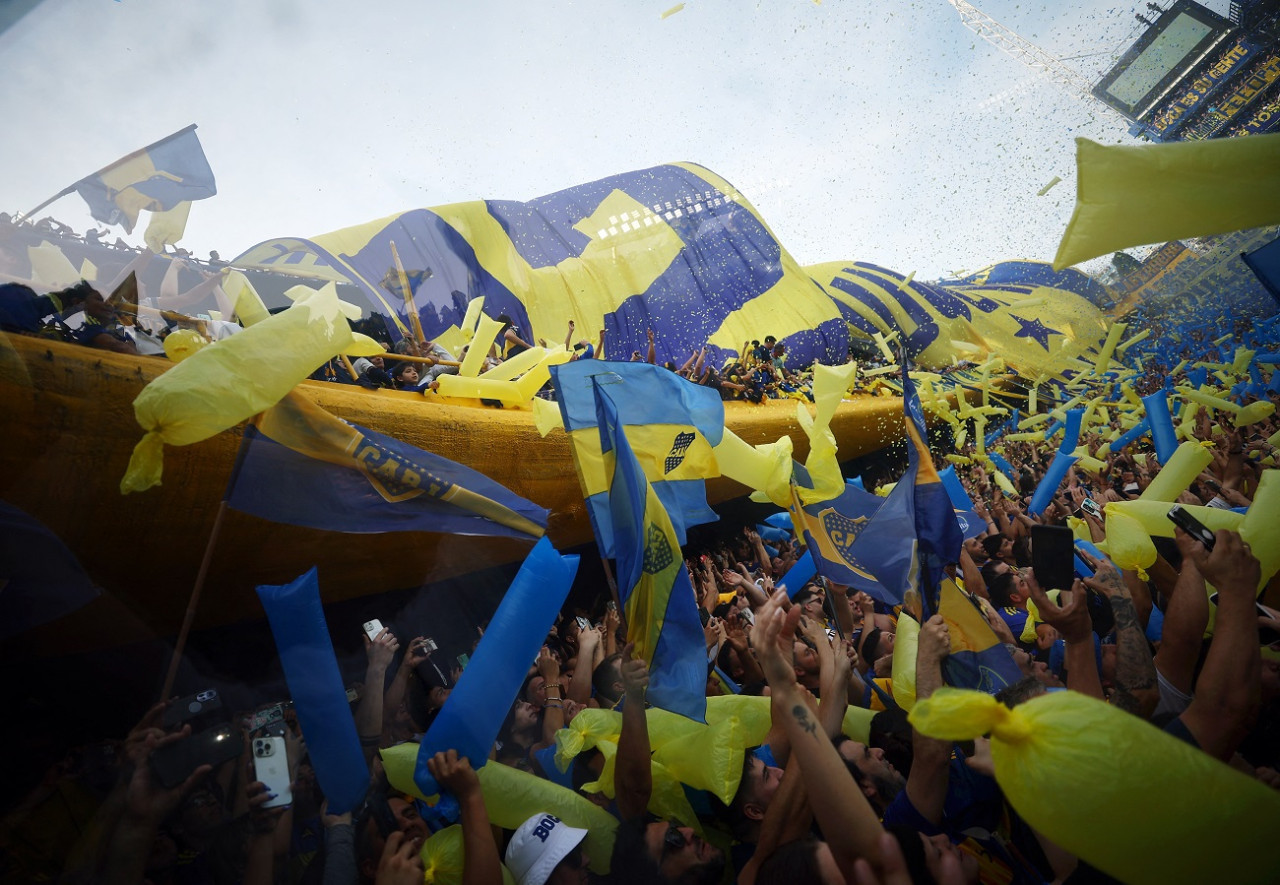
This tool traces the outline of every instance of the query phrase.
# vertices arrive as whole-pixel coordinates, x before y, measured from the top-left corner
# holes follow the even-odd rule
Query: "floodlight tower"
[[[1092,103],[1097,101],[1092,92],[1092,84],[1077,72],[1049,53],[994,20],[966,0],[946,0],[958,12],[964,26],[992,45],[1036,71],[1043,73],[1061,87],[1080,97],[1088,98]]]

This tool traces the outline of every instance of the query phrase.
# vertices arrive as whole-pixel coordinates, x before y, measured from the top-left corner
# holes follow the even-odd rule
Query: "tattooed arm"
[[[869,858],[877,868],[880,864],[879,837],[883,831],[878,819],[866,798],[853,784],[841,757],[809,708],[796,682],[792,659],[795,631],[800,613],[798,607],[783,611],[783,594],[776,594],[763,608],[752,638],[770,686],[776,709],[780,710],[792,747],[792,761],[799,764],[805,789],[815,816],[842,874],[851,882],[854,862],[860,857]]]
[[[1115,617],[1116,649],[1115,690],[1112,697],[1112,704],[1146,720],[1153,713],[1159,698],[1154,662],[1132,598],[1125,581],[1110,559],[1095,559],[1087,553],[1081,553],[1095,573],[1085,584],[1108,597]]]

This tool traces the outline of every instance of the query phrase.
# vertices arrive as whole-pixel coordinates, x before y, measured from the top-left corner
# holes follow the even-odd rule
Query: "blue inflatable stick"
[[[1178,446],[1169,408],[1167,394],[1162,390],[1141,398],[1146,410],[1146,419],[1151,431],[1158,461],[1163,465],[1172,457]]]
[[[1077,457],[1067,452],[1059,450],[1055,455],[1047,471],[1033,494],[1031,502],[1028,508],[1028,515],[1037,516],[1045,510],[1071,467],[1077,462]]]
[[[307,750],[320,786],[328,800],[330,813],[342,814],[352,810],[363,800],[369,781],[369,775],[320,600],[317,571],[313,568],[290,584],[279,586],[264,585],[256,588],[265,609],[300,725],[306,740]]]
[[[816,570],[811,551],[807,550],[793,565],[778,583],[787,587],[788,598],[793,598],[798,591],[816,575]]]
[[[466,756],[476,770],[484,765],[498,732],[567,596],[577,570],[579,556],[561,556],[544,536],[529,553],[501,602],[461,678],[420,743],[413,780],[427,797],[439,792],[439,787],[426,764],[436,752],[454,748],[460,757]]]
[[[949,465],[944,469],[937,472],[954,508],[961,510],[973,510],[972,500],[964,488],[956,473],[954,465]]]

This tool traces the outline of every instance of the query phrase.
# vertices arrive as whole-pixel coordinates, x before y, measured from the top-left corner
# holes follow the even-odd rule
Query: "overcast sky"
[[[194,205],[183,245],[202,255],[215,248],[226,258],[272,236],[311,236],[408,209],[480,198],[526,199],[618,172],[684,159],[705,165],[741,189],[800,262],[859,259],[929,278],[1007,258],[1051,259],[1075,201],[1074,137],[1129,143],[1124,122],[1093,99],[1068,93],[972,34],[946,0],[687,0],[684,9],[663,19],[673,0],[374,0],[362,3],[325,0],[47,0],[0,36],[5,138],[0,140],[0,210],[22,212],[116,158],[194,122],[218,183],[219,195]],[[1094,81],[1138,35],[1139,2],[976,0],[977,7]],[[72,194],[46,210],[81,231],[92,224],[82,200]],[[1042,198],[1035,194],[1056,175],[1064,180]],[[1207,6],[1225,15],[1229,0],[1208,0]]]

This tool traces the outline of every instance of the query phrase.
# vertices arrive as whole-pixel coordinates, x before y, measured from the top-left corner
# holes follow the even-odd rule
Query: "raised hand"
[[[417,838],[409,839],[399,831],[394,831],[387,837],[381,860],[378,866],[375,881],[376,885],[421,885],[426,874],[419,853],[421,847]]]
[[[396,638],[385,626],[375,639],[371,641],[365,636],[366,650],[369,666],[385,670],[389,665],[395,653],[399,646]]]
[[[480,792],[480,782],[467,757],[459,757],[456,750],[449,749],[437,753],[427,761],[429,771],[443,789],[447,790],[460,800]]]
[[[1069,601],[1061,607],[1054,603],[1040,586],[1032,577],[1028,576],[1028,586],[1031,597],[1043,621],[1058,631],[1068,643],[1089,641],[1092,633],[1092,623],[1087,604],[1087,592],[1084,582],[1079,579],[1074,580]]]
[[[647,664],[643,659],[634,657],[635,642],[627,642],[622,651],[622,660],[620,668],[625,694],[630,697],[643,701],[649,684],[649,672]]]

